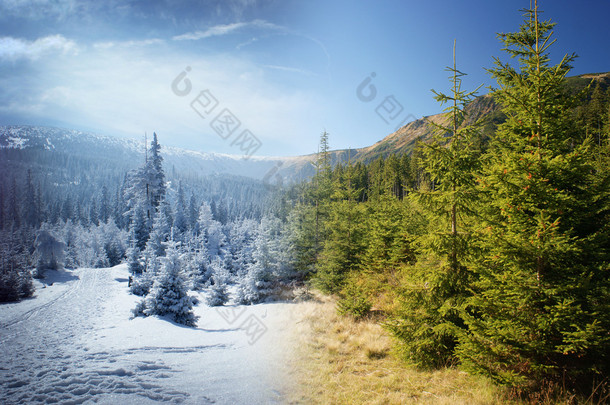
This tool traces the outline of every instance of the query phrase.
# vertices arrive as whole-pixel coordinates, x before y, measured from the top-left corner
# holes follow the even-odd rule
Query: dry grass
[[[292,362],[294,387],[290,403],[295,404],[406,404],[411,403],[434,404],[500,404],[510,403],[504,395],[503,391],[484,379],[472,376],[458,370],[450,369],[431,372],[422,372],[413,369],[398,360],[391,354],[392,342],[386,331],[373,321],[356,322],[336,314],[334,301],[327,297],[317,296],[317,300],[299,304],[295,314],[297,325],[294,338],[298,343]]]

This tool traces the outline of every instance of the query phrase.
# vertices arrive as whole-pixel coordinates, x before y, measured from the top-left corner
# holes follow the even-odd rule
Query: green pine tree
[[[314,165],[316,171],[310,184],[302,184],[300,201],[296,205],[289,217],[289,226],[291,238],[291,243],[294,249],[292,265],[304,278],[315,272],[315,265],[322,249],[325,238],[325,223],[328,218],[332,189],[332,172],[328,140],[328,134],[325,130],[320,137],[319,150]]]
[[[329,134],[324,130],[320,137],[319,149],[315,164],[316,172],[313,178],[311,191],[313,203],[315,210],[315,240],[316,250],[318,252],[324,238],[324,222],[328,216],[328,206],[332,193],[332,172],[329,142]]]
[[[333,200],[330,206],[329,219],[326,225],[326,232],[327,236],[317,265],[316,284],[325,292],[335,293],[340,291],[348,274],[355,271],[359,266],[360,257],[363,250],[363,235],[365,231],[363,224],[364,213],[362,207],[356,200],[361,190],[354,188],[355,170],[349,161],[347,167],[338,166],[335,171],[334,192],[332,196]]]
[[[440,367],[455,362],[454,349],[464,325],[460,315],[460,307],[467,296],[471,276],[467,266],[472,219],[475,203],[475,175],[478,170],[480,153],[479,142],[479,122],[464,126],[466,118],[465,107],[474,98],[476,90],[468,92],[462,89],[461,72],[456,68],[454,43],[453,66],[446,69],[451,73],[452,88],[449,95],[434,91],[435,99],[443,105],[447,104],[443,121],[439,123],[429,122],[435,128],[435,138],[429,143],[420,145],[420,163],[432,180],[434,188],[430,190],[422,189],[412,194],[413,199],[425,217],[428,229],[418,240],[420,248],[417,265],[408,269],[402,292],[402,306],[387,326],[399,339],[406,357],[420,367]]]
[[[518,32],[499,35],[507,53],[518,60],[517,68],[496,58],[491,74],[500,85],[493,94],[508,119],[500,125],[484,164],[479,184],[482,197],[480,244],[481,255],[475,264],[477,279],[464,316],[470,332],[462,338],[456,351],[466,369],[491,376],[496,381],[514,386],[530,388],[544,381],[563,378],[569,382],[587,375],[607,376],[610,348],[608,249],[608,226],[598,218],[607,218],[607,202],[602,199],[593,165],[592,140],[578,141],[583,138],[569,117],[573,101],[562,85],[575,55],[566,55],[559,64],[551,67],[548,54],[554,22],[540,21],[537,5],[531,10],[526,10],[526,17]]]

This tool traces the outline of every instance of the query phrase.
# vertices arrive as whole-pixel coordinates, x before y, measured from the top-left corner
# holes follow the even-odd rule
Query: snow
[[[22,138],[17,136],[11,136],[13,137],[8,137],[9,144],[8,145],[9,148],[19,149],[23,149],[27,140],[26,138]]]
[[[88,148],[98,148],[103,154],[105,149],[118,150],[123,150],[127,153],[141,155],[144,149],[143,138],[120,137],[96,134],[73,130],[49,127],[27,126],[0,126],[0,147],[6,148],[23,149],[27,147],[41,147],[48,151],[55,150],[63,151],[82,148],[83,143],[87,144]],[[162,149],[167,163],[174,165],[179,169],[201,170],[202,168],[211,173],[229,173],[262,179],[265,174],[276,164],[284,165],[300,158],[287,156],[266,156],[254,155],[244,159],[244,154],[231,154],[184,149],[163,144]],[[167,137],[172,134],[162,134],[162,141]]]
[[[291,350],[289,337],[295,305],[286,303],[263,304],[252,306],[232,306],[212,308],[205,305],[205,294],[195,294],[201,303],[193,309],[199,319],[197,328],[190,328],[156,317],[130,319],[131,310],[140,298],[129,294],[127,284],[129,275],[126,263],[112,268],[65,271],[49,271],[44,282],[36,281],[36,297],[17,303],[0,305],[0,403],[53,403],[72,404],[89,403],[112,404],[180,403],[189,404],[237,404],[282,403],[288,382],[286,361]]]

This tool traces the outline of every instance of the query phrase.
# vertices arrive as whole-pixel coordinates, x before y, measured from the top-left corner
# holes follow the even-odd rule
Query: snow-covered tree
[[[149,231],[145,215],[145,211],[142,204],[137,204],[134,209],[131,216],[131,220],[130,229],[132,229],[134,233],[135,239],[135,243],[137,248],[142,251],[145,247],[149,237]]]
[[[150,291],[153,285],[155,277],[152,273],[148,272],[144,272],[138,276],[133,277],[130,288],[130,292],[135,295],[140,296],[146,296]]]
[[[158,210],[154,217],[152,229],[148,240],[146,246],[147,255],[157,257],[165,256],[165,243],[168,239],[170,232],[171,225],[167,214],[167,210],[162,208]]]
[[[173,223],[175,231],[181,240],[181,235],[187,230],[188,226],[187,214],[188,214],[184,196],[184,192],[181,182],[178,188],[175,210],[174,223]]]
[[[197,228],[199,232],[199,237],[204,243],[210,257],[221,256],[224,254],[224,248],[226,244],[226,236],[223,231],[221,223],[213,219],[211,209],[209,204],[206,202],[202,204],[197,224]]]
[[[74,225],[71,220],[67,221],[67,222],[60,225],[61,231],[61,237],[65,247],[64,267],[68,269],[76,269],[79,265],[78,257],[79,241],[77,236],[77,232]]]
[[[161,147],[158,141],[156,133],[153,133],[153,138],[145,168],[145,183],[147,195],[147,199],[152,207],[156,209],[164,199],[166,190],[165,183],[165,176],[162,165],[163,159],[160,153]]]
[[[23,213],[22,215],[24,224],[33,227],[37,226],[39,223],[38,212],[36,202],[36,197],[32,180],[32,176],[31,169],[28,169],[27,173],[27,177],[25,191],[23,209]]]
[[[206,229],[207,229],[214,220],[212,211],[211,206],[208,202],[203,202],[200,208],[196,224],[195,232],[198,234],[202,233]]]
[[[127,231],[119,229],[113,219],[111,219],[106,223],[101,223],[98,228],[103,236],[103,246],[110,266],[114,266],[119,264],[125,256],[127,243]]]
[[[102,222],[107,222],[110,216],[109,198],[108,189],[105,183],[102,187],[101,197],[100,198],[99,205],[98,220]]]
[[[206,247],[211,257],[216,256],[223,257],[225,252],[226,242],[226,235],[224,234],[222,225],[219,221],[214,221],[208,229],[206,229],[207,236]]]
[[[254,249],[253,256],[254,262],[247,266],[247,272],[243,278],[239,281],[236,300],[240,303],[245,304],[251,304],[259,302],[272,295],[274,284],[278,277],[281,264],[278,260],[280,257],[280,240],[281,222],[276,218],[263,218],[259,226],[258,232],[254,241]]]
[[[34,287],[32,283],[32,277],[28,267],[28,253],[23,239],[17,233],[8,231],[0,230],[0,302],[16,301],[31,296],[34,291]]]
[[[190,201],[189,199],[188,216],[188,225],[189,229],[193,230],[195,228],[198,216],[197,202],[194,194],[191,194]]]
[[[189,326],[195,326],[197,318],[192,311],[194,304],[194,299],[189,296],[184,280],[181,274],[181,269],[182,265],[177,242],[170,240],[166,245],[166,257],[163,258],[163,262],[160,270],[155,279],[152,287],[149,293],[143,301],[143,305],[139,305],[134,312],[141,310],[141,314],[145,316],[157,315],[160,316],[171,316],[174,321]]]
[[[128,268],[131,274],[135,276],[142,274],[144,268],[141,261],[141,252],[137,248],[134,243],[133,238],[131,244],[126,253],[127,257]]]
[[[230,224],[229,232],[228,255],[226,260],[228,269],[239,276],[243,276],[248,266],[253,263],[254,240],[258,231],[258,224],[255,220],[249,219],[237,221]]]
[[[229,299],[229,295],[227,289],[226,281],[219,278],[218,279],[214,276],[212,276],[212,280],[213,284],[210,288],[210,291],[206,301],[209,306],[221,306],[225,304]]]
[[[210,263],[209,267],[211,275],[210,279],[211,285],[207,299],[207,304],[210,306],[223,306],[229,299],[229,295],[227,290],[227,286],[230,276],[229,272],[223,264],[221,260],[217,257]]]
[[[54,235],[49,227],[42,227],[39,231],[36,237],[35,244],[35,251],[37,258],[36,273],[36,277],[40,278],[44,277],[44,272],[47,270],[56,270],[63,267],[64,253],[65,245]]]
[[[188,260],[186,272],[191,280],[192,288],[197,290],[205,286],[209,281],[212,274],[212,270],[210,266],[210,259],[205,245],[199,240],[195,239],[191,239],[187,251],[187,260]]]
[[[94,199],[91,203],[89,210],[89,223],[92,225],[99,225],[100,221],[99,220],[99,216],[97,206],[95,201]]]

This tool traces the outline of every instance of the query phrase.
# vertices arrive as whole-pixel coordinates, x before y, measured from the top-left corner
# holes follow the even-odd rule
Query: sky
[[[447,91],[450,86],[445,68],[452,63],[453,44],[456,40],[457,67],[466,74],[463,85],[467,90],[483,85],[479,94],[485,94],[495,83],[485,69],[493,67],[493,56],[506,59],[495,33],[516,31],[530,0],[411,1],[407,0],[352,1],[346,0],[148,0],[131,1],[29,0],[0,0],[0,125],[46,125],[123,137],[140,138],[157,132],[160,143],[193,150],[241,155],[285,156],[315,153],[321,132],[328,131],[331,149],[354,148],[372,145],[409,121],[442,111],[430,90]],[[556,22],[551,58],[556,64],[566,52],[579,54],[571,74],[610,71],[610,0],[540,0],[542,17]]]

